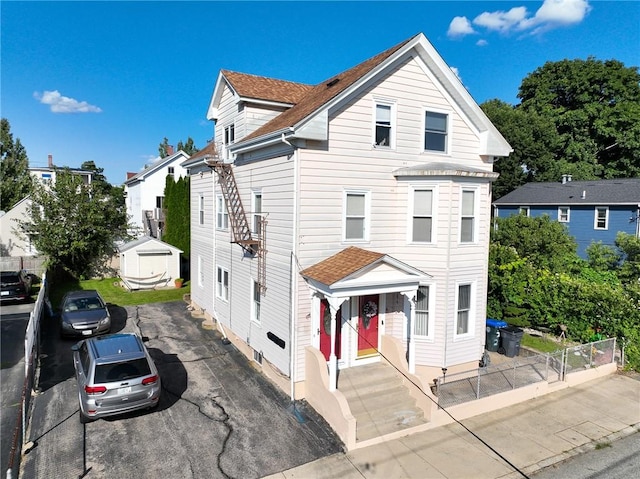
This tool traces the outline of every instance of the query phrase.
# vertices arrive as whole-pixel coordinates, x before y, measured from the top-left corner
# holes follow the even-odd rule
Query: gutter
[[[290,138],[294,136],[294,131],[292,127],[287,127],[260,137],[255,138],[245,142],[239,143],[229,149],[230,152],[236,154],[240,154],[252,151],[261,148],[274,145],[283,142],[289,144],[286,140],[286,138]]]

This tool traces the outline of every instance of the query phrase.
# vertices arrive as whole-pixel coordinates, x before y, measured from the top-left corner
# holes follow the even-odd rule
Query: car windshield
[[[105,309],[99,298],[95,297],[93,298],[83,298],[71,299],[66,302],[64,308],[65,311],[83,311],[97,309]]]
[[[8,272],[2,272],[1,275],[1,281],[4,283],[17,283],[20,281],[18,273]]]
[[[150,367],[145,357],[139,359],[123,362],[98,365],[96,367],[94,383],[105,383],[130,379],[151,374]]]

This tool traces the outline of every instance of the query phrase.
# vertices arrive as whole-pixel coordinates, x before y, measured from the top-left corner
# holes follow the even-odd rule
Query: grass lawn
[[[533,349],[542,353],[550,353],[565,348],[562,344],[555,341],[551,339],[541,336],[536,335],[532,335],[525,333],[522,337],[521,341],[521,345]]]
[[[62,298],[66,292],[77,290],[97,290],[106,302],[120,306],[140,305],[141,304],[182,300],[184,295],[190,293],[190,282],[185,282],[182,288],[171,287],[162,289],[152,290],[129,291],[121,286],[118,278],[105,278],[107,279],[81,281],[64,283],[52,284],[49,293],[51,304],[54,309],[58,309]]]

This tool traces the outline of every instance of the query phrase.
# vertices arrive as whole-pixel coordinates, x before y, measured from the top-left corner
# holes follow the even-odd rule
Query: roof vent
[[[340,80],[340,79],[341,78],[337,77],[327,82],[326,86],[329,87],[331,87],[337,84]]]
[[[583,199],[583,201],[586,197],[586,190],[583,190],[582,192],[581,199]]]

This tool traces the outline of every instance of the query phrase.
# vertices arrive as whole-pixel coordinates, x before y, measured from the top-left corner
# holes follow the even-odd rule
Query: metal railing
[[[611,363],[615,361],[615,338],[612,338],[571,347],[551,353],[514,357],[512,361],[493,366],[489,365],[472,370],[439,377],[435,386],[435,392],[438,397],[438,405],[442,408],[464,403],[523,387],[543,381],[552,383],[565,380],[566,375]]]

